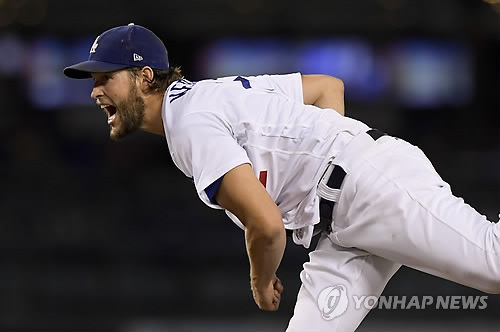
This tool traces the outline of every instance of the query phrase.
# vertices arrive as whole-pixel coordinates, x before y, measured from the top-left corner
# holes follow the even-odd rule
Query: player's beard
[[[140,128],[143,123],[144,117],[144,113],[145,106],[144,99],[140,96],[137,95],[137,88],[135,85],[131,85],[129,96],[126,100],[122,101],[117,104],[117,113],[119,113],[120,121],[119,127],[115,130],[110,132],[110,136],[113,140],[117,141],[132,133],[136,132]]]

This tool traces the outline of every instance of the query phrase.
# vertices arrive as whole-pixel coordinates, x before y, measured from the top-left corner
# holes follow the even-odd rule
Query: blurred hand
[[[278,310],[280,302],[281,294],[284,288],[279,278],[275,275],[271,282],[267,285],[258,285],[252,281],[252,290],[254,299],[256,303],[261,310],[268,311],[274,311]]]

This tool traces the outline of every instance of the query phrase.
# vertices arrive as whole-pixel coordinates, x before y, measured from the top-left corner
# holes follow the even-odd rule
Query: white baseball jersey
[[[286,75],[267,75],[251,77],[231,77],[193,82],[183,79],[172,84],[166,91],[163,103],[162,115],[167,142],[174,163],[188,177],[193,178],[200,199],[212,208],[220,208],[206,192],[207,188],[232,169],[244,163],[250,163],[254,171],[280,210],[285,228],[294,230],[294,242],[308,247],[313,233],[313,225],[319,222],[319,200],[316,193],[316,186],[327,162],[337,152],[355,135],[368,129],[366,125],[355,120],[343,117],[333,110],[325,110],[309,105],[304,105],[301,75],[297,73]],[[231,212],[226,211],[232,220],[243,229],[242,223]]]
[[[441,277],[488,292],[500,293],[500,224],[492,223],[452,193],[449,185],[443,181],[421,150],[401,139],[385,136],[375,140],[366,133],[368,127],[361,122],[340,116],[337,112],[304,105],[300,74],[279,76],[231,77],[194,83],[183,79],[170,86],[164,98],[162,114],[166,136],[173,160],[186,176],[193,178],[199,196],[209,207],[220,208],[213,199],[214,188],[226,172],[243,163],[250,163],[254,171],[280,209],[285,227],[294,230],[294,242],[308,247],[312,236],[313,225],[319,222],[319,200],[317,196],[317,184],[330,158],[335,157],[334,164],[346,171],[339,198],[333,210],[332,231],[323,233],[300,275],[302,283],[293,315],[286,332],[325,331],[354,331],[369,311],[368,307],[357,308],[352,295],[379,296],[389,280],[402,264]],[[342,289],[339,295],[345,305],[341,307],[333,289]],[[239,226],[244,227],[236,217],[227,213]]]

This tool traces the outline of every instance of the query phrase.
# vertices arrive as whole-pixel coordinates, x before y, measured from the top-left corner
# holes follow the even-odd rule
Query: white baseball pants
[[[375,141],[365,132],[354,137],[345,149],[335,157],[334,164],[341,166],[347,173],[341,188],[341,195],[334,208],[333,215],[332,234],[323,234],[300,275],[302,283],[298,296],[293,316],[286,332],[347,332],[355,330],[370,310],[362,306],[356,309],[354,301],[350,301],[342,314],[333,318],[319,308],[318,299],[322,291],[329,287],[343,285],[349,297],[358,296],[379,296],[389,280],[400,267],[404,265],[489,293],[500,293],[500,223],[492,223],[451,192],[450,187],[437,173],[430,162],[420,149],[400,139],[384,136]],[[334,310],[340,292],[334,289],[328,306]]]

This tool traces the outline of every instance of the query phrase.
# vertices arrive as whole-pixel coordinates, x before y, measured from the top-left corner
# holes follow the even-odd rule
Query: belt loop
[[[324,230],[328,233],[332,232],[331,226],[333,215],[333,211],[335,204],[340,199],[341,187],[345,177],[346,173],[343,168],[330,162],[325,172],[318,185],[318,195],[320,198],[319,206],[320,218],[320,222],[315,229],[316,234]]]
[[[328,163],[317,187],[317,193],[320,198],[319,204],[320,222],[315,225],[313,236],[322,231],[326,231],[328,233],[332,233],[333,211],[335,203],[339,201],[341,192],[341,187],[345,177],[346,173],[341,166],[333,164],[333,159],[328,162]],[[387,134],[377,129],[371,129],[365,132],[375,141]],[[288,236],[292,236],[293,230],[286,230]]]

